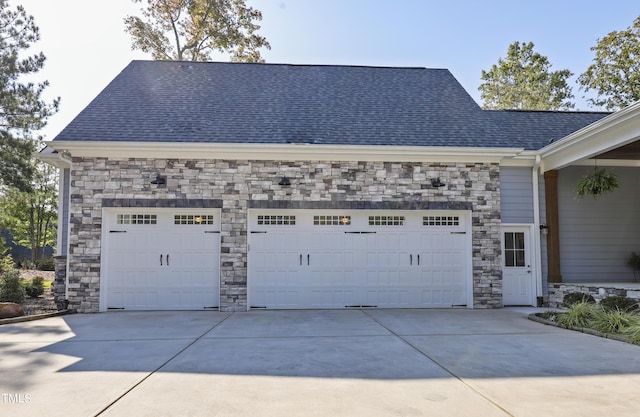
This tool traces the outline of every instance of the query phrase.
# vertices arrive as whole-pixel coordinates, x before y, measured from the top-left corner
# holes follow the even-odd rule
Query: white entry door
[[[338,308],[361,307],[412,308],[468,306],[471,280],[471,244],[469,232],[469,217],[467,212],[390,211],[326,210],[251,210],[249,217],[248,290],[250,308]]]
[[[507,226],[503,226],[502,230],[503,236],[503,304],[506,306],[524,305],[529,306],[534,305],[534,286],[530,255],[531,250],[530,231],[530,227]]]
[[[106,211],[107,226],[104,232],[102,291],[102,310],[193,310],[219,307],[220,210],[142,209],[110,209]]]

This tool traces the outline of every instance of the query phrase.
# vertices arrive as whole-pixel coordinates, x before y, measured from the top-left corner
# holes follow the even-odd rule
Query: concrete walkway
[[[0,415],[15,416],[278,416],[603,416],[639,416],[640,408],[640,347],[529,322],[522,311],[506,309],[489,311],[440,310],[261,311],[242,313],[190,312],[128,312],[64,316],[0,327]]]

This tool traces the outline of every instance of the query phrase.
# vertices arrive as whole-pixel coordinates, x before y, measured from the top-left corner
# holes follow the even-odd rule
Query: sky
[[[433,0],[246,0],[246,4],[262,11],[263,17],[259,33],[270,42],[272,50],[261,52],[267,63],[348,65],[447,68],[477,102],[481,104],[478,88],[482,70],[488,70],[506,55],[508,45],[516,41],[535,43],[535,51],[548,57],[553,70],[568,69],[575,74],[570,80],[578,110],[597,110],[589,106],[574,79],[589,66],[593,58],[592,46],[609,32],[627,29],[640,14],[640,2],[635,0]],[[47,127],[41,132],[47,140],[51,140],[133,59],[152,59],[141,51],[132,51],[130,36],[125,33],[123,19],[128,15],[139,14],[141,4],[127,0],[8,0],[11,7],[22,4],[40,27],[41,40],[31,49],[44,52],[48,60],[36,79],[51,82],[45,93],[45,99],[61,97],[60,111],[49,119]],[[221,55],[215,60],[228,61],[228,56]]]

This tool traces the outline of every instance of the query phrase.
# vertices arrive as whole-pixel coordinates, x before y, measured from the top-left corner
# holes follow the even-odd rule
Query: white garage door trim
[[[363,306],[398,308],[440,308],[453,306],[446,304],[450,298],[455,306],[473,307],[471,231],[470,211],[396,210],[306,210],[250,209],[248,218],[248,308],[339,308]],[[449,249],[439,250],[437,244],[445,245]],[[423,282],[432,282],[432,286],[424,286]],[[457,280],[460,285],[452,285]]]
[[[136,208],[103,208],[100,291],[100,310],[105,311],[113,309],[138,310],[196,310],[220,307],[220,209]],[[136,239],[124,241],[125,237]],[[128,285],[136,281],[138,285]],[[123,267],[131,264],[130,268]]]

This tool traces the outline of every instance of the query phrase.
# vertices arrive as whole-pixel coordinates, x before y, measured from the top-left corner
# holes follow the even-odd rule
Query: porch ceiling
[[[636,141],[612,150],[597,155],[596,158],[599,159],[605,159],[628,160],[640,160],[640,140],[636,140]]]

